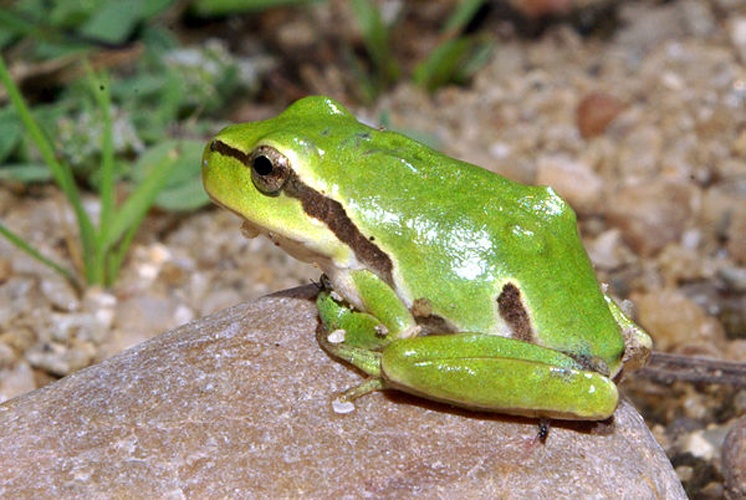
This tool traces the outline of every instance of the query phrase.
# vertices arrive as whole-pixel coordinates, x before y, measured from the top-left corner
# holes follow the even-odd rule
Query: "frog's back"
[[[388,254],[398,256],[394,275],[409,294],[408,299],[428,298],[436,314],[444,317],[458,329],[516,336],[549,346],[582,352],[583,346],[567,346],[567,342],[592,343],[595,331],[601,340],[618,329],[606,306],[591,265],[578,234],[575,213],[563,199],[548,187],[523,185],[473,165],[455,160],[395,133],[368,131],[366,136],[359,135],[347,161],[339,164],[339,175],[355,181],[339,183],[351,190],[344,197],[356,201],[355,223]],[[612,356],[622,348],[617,342],[609,348]],[[386,140],[376,140],[376,134],[386,134]]]

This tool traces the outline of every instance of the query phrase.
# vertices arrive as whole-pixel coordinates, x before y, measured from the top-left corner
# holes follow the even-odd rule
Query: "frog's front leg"
[[[322,349],[335,358],[346,362],[358,368],[369,376],[364,382],[348,390],[334,401],[333,406],[338,413],[346,413],[354,409],[352,402],[363,395],[386,388],[384,381],[380,374],[380,352],[390,341],[380,334],[380,321],[370,314],[353,311],[337,302],[329,291],[324,290],[319,293],[317,302],[321,323],[317,329],[317,340]]]
[[[342,354],[344,348],[351,347],[357,347],[366,350],[380,350],[390,341],[386,335],[386,329],[382,324],[380,320],[371,314],[353,311],[350,307],[339,302],[331,290],[321,290],[318,295],[316,301],[321,321],[317,334],[319,343],[324,350],[335,357],[354,364],[347,356]],[[336,347],[340,349],[338,355]]]
[[[369,376],[364,382],[344,392],[335,402],[334,407],[338,412],[349,412],[353,407],[349,406],[354,400],[369,393],[387,388],[385,382],[381,375],[380,369],[381,365],[381,352],[363,347],[359,345],[374,345],[381,342],[381,338],[367,338],[363,336],[349,338],[346,331],[341,329],[329,333],[321,324],[317,330],[317,340],[322,349],[335,358],[346,362],[358,368]],[[346,318],[342,318],[341,323],[358,322],[367,323],[370,316],[363,313],[355,313],[348,309]],[[342,332],[343,337],[337,337],[337,332]]]
[[[365,312],[377,319],[379,325],[377,328],[378,334],[390,340],[415,336],[419,334],[420,329],[408,307],[388,284],[371,271],[363,269],[349,272],[343,280],[346,286],[334,287],[335,291],[340,293],[345,300],[354,295],[355,299],[352,303],[359,303]]]

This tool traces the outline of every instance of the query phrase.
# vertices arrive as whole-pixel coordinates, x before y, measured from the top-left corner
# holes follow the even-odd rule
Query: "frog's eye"
[[[249,157],[252,173],[252,180],[257,189],[263,193],[270,196],[274,196],[278,195],[292,172],[287,158],[275,148],[268,146],[260,146],[253,151]]]

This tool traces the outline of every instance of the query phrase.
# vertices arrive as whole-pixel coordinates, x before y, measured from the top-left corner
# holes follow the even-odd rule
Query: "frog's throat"
[[[388,255],[384,252],[359,230],[349,217],[340,203],[326,196],[304,183],[290,165],[288,176],[282,188],[283,192],[288,196],[299,200],[305,213],[326,225],[338,239],[353,251],[358,261],[362,263],[376,274],[390,286],[394,286],[392,262]],[[233,157],[244,165],[247,169],[251,170],[252,166],[249,155],[219,140],[212,140],[211,149],[227,156]]]
[[[304,212],[325,224],[335,235],[342,242],[352,249],[358,260],[374,272],[390,286],[393,286],[393,265],[388,255],[384,252],[359,230],[349,217],[344,208],[339,202],[324,195],[302,182],[293,171],[282,190],[289,196],[297,199],[301,202]]]

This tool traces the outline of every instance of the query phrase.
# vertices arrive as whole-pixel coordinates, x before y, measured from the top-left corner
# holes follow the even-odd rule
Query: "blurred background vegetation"
[[[369,0],[338,2],[338,8],[324,11],[347,17],[343,23],[325,19],[335,30],[324,32],[303,20],[313,19],[318,1],[196,0],[187,2],[174,0],[68,0],[64,2],[25,0],[5,3],[0,11],[0,75],[3,85],[0,98],[5,104],[0,111],[0,180],[19,186],[51,181],[58,183],[76,214],[80,239],[80,269],[70,270],[41,254],[10,228],[0,224],[0,232],[19,247],[62,274],[79,288],[89,284],[112,285],[140,222],[153,205],[168,211],[191,211],[209,203],[200,183],[200,158],[205,138],[230,120],[236,102],[251,100],[282,105],[310,93],[326,93],[348,102],[368,102],[404,78],[429,91],[450,83],[463,83],[488,60],[494,41],[477,30],[484,1],[415,2],[418,15],[413,19],[404,2],[376,2]],[[102,205],[95,219],[82,206],[80,190],[97,192]]]

